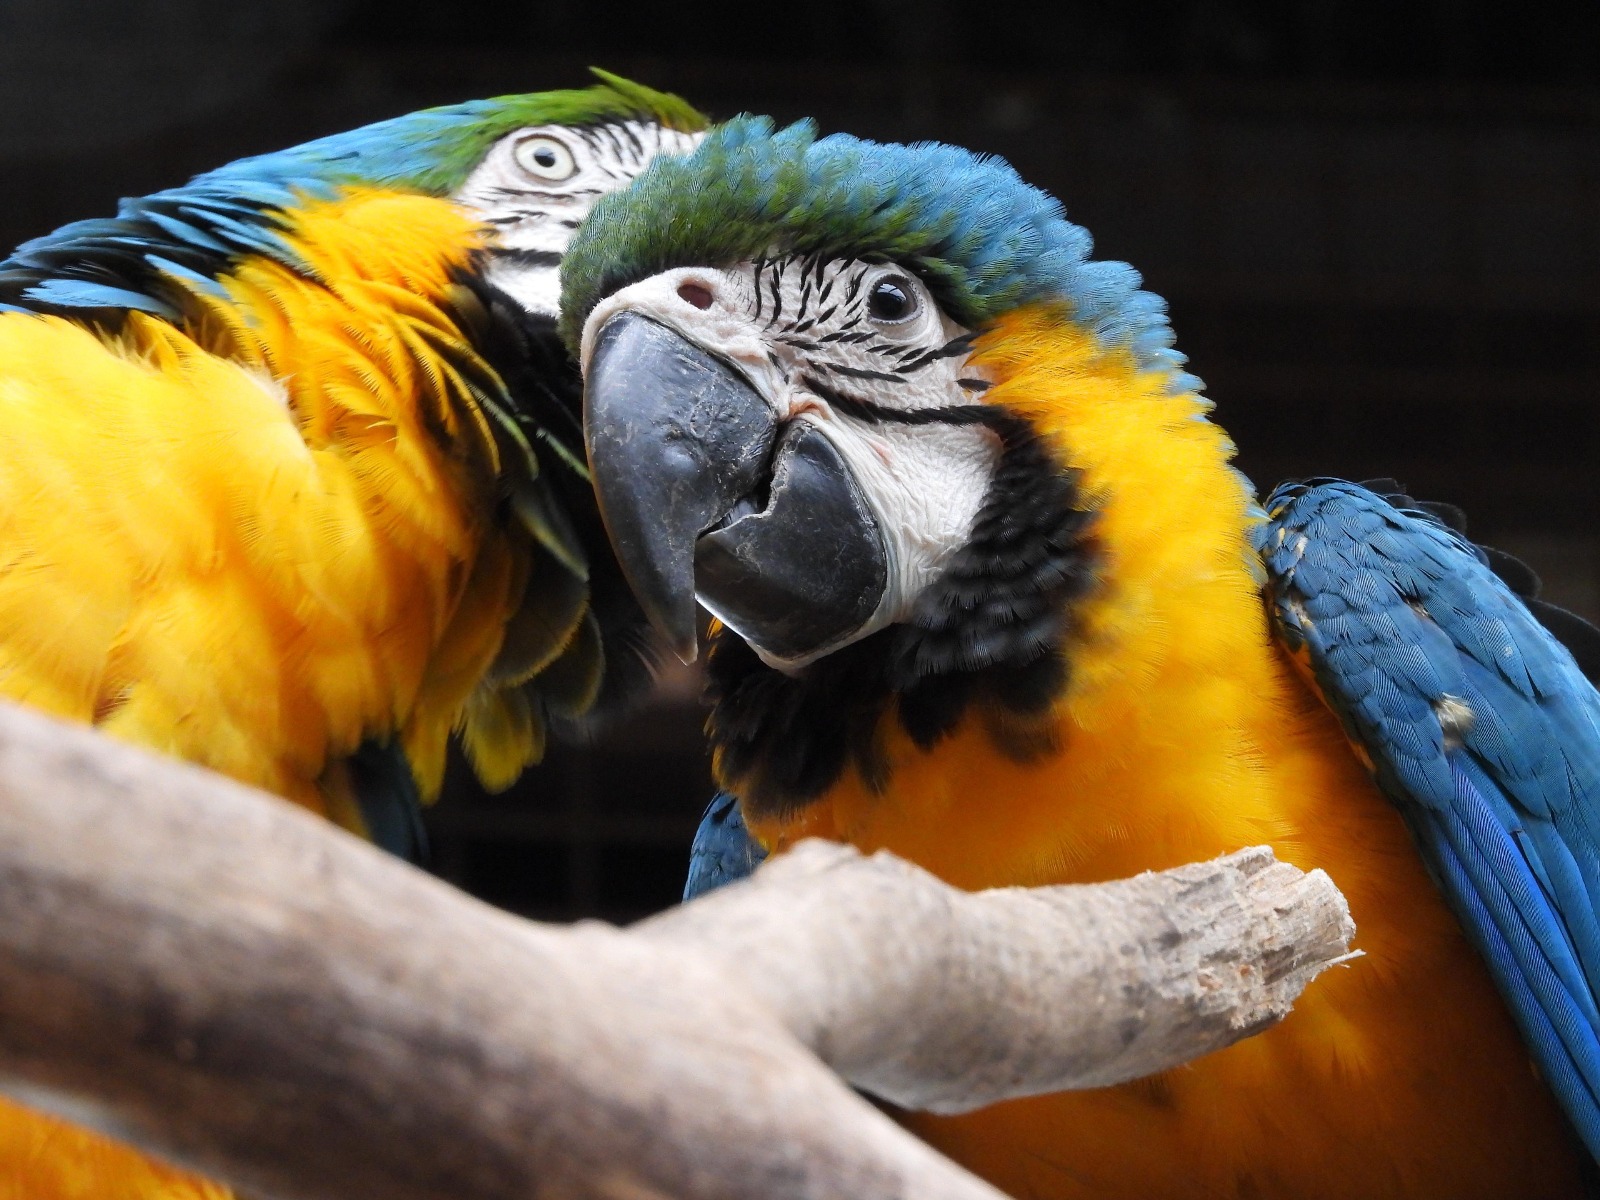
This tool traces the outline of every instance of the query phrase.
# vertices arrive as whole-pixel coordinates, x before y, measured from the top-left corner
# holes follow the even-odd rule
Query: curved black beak
[[[887,553],[873,513],[846,463],[826,436],[808,423],[780,424],[770,406],[732,366],[647,317],[625,311],[609,320],[598,333],[586,376],[584,414],[590,464],[602,516],[622,568],[646,614],[686,662],[696,657],[695,601],[697,594],[706,607],[751,643],[779,658],[794,659],[827,647],[863,626],[876,611],[888,583]]]
[[[695,588],[693,574],[695,541],[762,483],[778,423],[772,411],[736,371],[657,322],[626,311],[609,320],[598,332],[585,383],[584,425],[592,475],[605,526],[628,581],[648,617],[684,662],[696,657]]]

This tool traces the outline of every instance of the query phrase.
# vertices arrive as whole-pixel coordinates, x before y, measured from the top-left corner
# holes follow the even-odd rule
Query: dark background
[[[0,0],[0,243],[13,243],[229,160],[427,105],[499,93],[581,85],[589,62],[682,94],[718,117],[753,110],[883,139],[938,138],[1005,155],[1095,234],[1101,255],[1130,260],[1171,304],[1178,336],[1258,484],[1296,475],[1398,476],[1418,495],[1464,503],[1478,537],[1521,553],[1545,576],[1548,597],[1600,618],[1600,569],[1595,532],[1600,366],[1600,3],[1590,0],[1494,5],[1463,0],[1174,0],[1112,4],[813,0],[807,4],[341,0]],[[483,798],[458,777],[432,818],[440,871],[497,902],[536,915],[632,917],[672,901],[681,885],[687,842],[708,791],[693,674],[673,670],[655,704],[590,747],[556,751],[509,796]]]

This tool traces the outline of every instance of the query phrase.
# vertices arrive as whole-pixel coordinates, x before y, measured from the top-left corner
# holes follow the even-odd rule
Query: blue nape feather
[[[1292,649],[1307,651],[1318,687],[1374,762],[1378,781],[1406,818],[1425,861],[1493,975],[1545,1077],[1590,1152],[1600,1158],[1600,799],[1600,697],[1569,654],[1469,544],[1422,512],[1398,509],[1355,483],[1321,480],[1278,488],[1256,542],[1267,568],[1277,630]]]
[[[766,853],[748,833],[738,802],[730,793],[718,793],[707,807],[694,838],[683,899],[687,901],[750,875],[766,857]]]

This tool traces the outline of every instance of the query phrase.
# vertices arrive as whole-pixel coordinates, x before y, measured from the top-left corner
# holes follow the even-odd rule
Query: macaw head
[[[507,96],[424,110],[265,155],[239,160],[177,188],[122,202],[117,218],[77,222],[22,246],[0,265],[0,306],[41,311],[138,309],[171,318],[181,311],[184,287],[214,279],[240,257],[256,254],[287,257],[278,233],[297,208],[359,189],[452,199],[480,216],[492,231],[485,268],[488,280],[530,312],[553,319],[557,310],[559,265],[572,236],[598,197],[631,181],[659,153],[686,153],[703,137],[706,120],[682,100],[598,70],[599,83],[588,88]]]
[[[742,117],[712,132],[692,156],[656,162],[629,190],[602,200],[568,255],[562,330],[582,361],[590,464],[606,525],[632,585],[656,625],[686,659],[696,653],[695,599],[719,619],[710,662],[715,708],[710,727],[724,781],[751,802],[793,806],[827,785],[850,754],[870,781],[877,715],[891,710],[916,744],[930,747],[976,705],[1005,742],[1026,743],[1066,687],[1080,600],[1105,580],[1101,543],[1112,493],[1134,496],[1162,458],[1195,429],[1220,468],[1228,449],[1174,348],[1164,306],[1125,264],[1089,260],[1090,237],[1004,162],[943,145],[890,146]],[[767,795],[741,778],[741,763],[765,771]]]

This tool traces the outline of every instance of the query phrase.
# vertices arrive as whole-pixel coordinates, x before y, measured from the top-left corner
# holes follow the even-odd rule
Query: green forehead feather
[[[1127,264],[1089,260],[1090,236],[1067,220],[1055,199],[1026,183],[1004,161],[940,144],[893,145],[836,134],[820,140],[808,121],[775,131],[770,119],[746,116],[716,127],[690,156],[658,158],[632,185],[599,201],[564,259],[562,331],[574,348],[587,315],[601,299],[634,282],[679,266],[728,267],[772,252],[899,263],[924,278],[950,317],[973,328],[1025,303],[1059,302],[1105,345],[1129,347],[1143,367],[1170,372],[1174,391],[1199,385],[1181,369],[1162,299],[1139,289],[1139,275]]]

